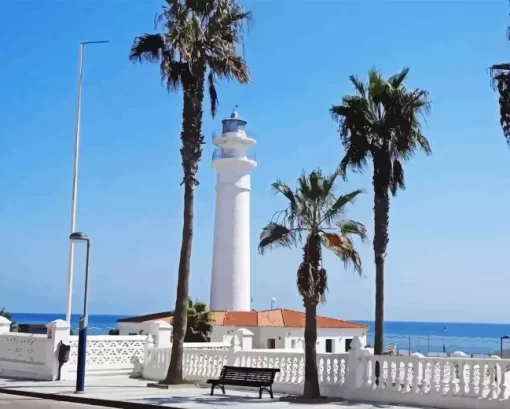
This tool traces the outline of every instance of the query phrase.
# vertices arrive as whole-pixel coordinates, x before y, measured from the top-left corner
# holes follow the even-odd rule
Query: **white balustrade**
[[[141,374],[146,348],[147,336],[100,336],[87,336],[86,365],[87,376],[94,375],[102,376],[109,375],[121,375],[125,374],[134,375]],[[78,352],[78,336],[70,336],[70,343],[71,348],[69,362],[65,365],[66,373],[65,379],[72,379],[76,377],[77,360]]]
[[[343,396],[348,399],[400,404],[431,406],[442,408],[510,408],[508,385],[510,381],[510,360],[492,359],[475,359],[459,356],[440,358],[426,358],[419,354],[412,356],[379,356],[367,355],[361,350],[350,350],[349,355],[350,365],[346,376],[354,378],[356,371],[355,365],[359,365],[362,369],[363,378],[356,382],[352,378],[348,388],[344,389]]]

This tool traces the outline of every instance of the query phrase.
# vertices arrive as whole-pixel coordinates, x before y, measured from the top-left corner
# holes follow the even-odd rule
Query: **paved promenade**
[[[148,381],[118,376],[105,378],[95,377],[88,378],[85,393],[78,395],[74,394],[74,382],[66,381],[49,382],[21,381],[0,378],[0,393],[23,393],[43,395],[49,399],[64,400],[73,399],[80,399],[81,403],[91,403],[96,405],[123,408],[129,408],[158,407],[185,409],[207,409],[235,407],[250,409],[274,409],[307,408],[318,407],[322,409],[378,409],[382,408],[393,409],[412,409],[402,406],[397,406],[348,402],[333,402],[316,405],[294,404],[280,401],[277,394],[273,400],[267,395],[263,395],[263,399],[258,399],[258,390],[248,391],[235,390],[227,387],[227,394],[209,395],[210,389],[197,387],[193,385],[173,387],[166,389],[151,388],[147,387]]]
[[[29,397],[17,396],[6,394],[0,394],[0,409],[101,409],[101,407],[75,403],[63,402],[58,402],[53,400],[43,399],[36,399]]]

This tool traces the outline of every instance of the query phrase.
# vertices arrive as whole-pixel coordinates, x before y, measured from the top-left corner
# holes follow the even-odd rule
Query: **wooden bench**
[[[213,395],[215,387],[219,386],[225,395],[225,385],[253,387],[259,387],[259,399],[261,399],[263,390],[266,390],[273,399],[272,383],[273,385],[276,373],[280,372],[280,369],[272,368],[260,368],[246,367],[224,366],[218,379],[211,379],[207,380],[207,383],[212,385],[210,394]]]

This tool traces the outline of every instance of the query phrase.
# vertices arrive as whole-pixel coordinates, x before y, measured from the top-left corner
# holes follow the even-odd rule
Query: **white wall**
[[[275,349],[291,349],[302,350],[304,347],[304,328],[263,327],[243,327],[253,332],[253,349],[268,349],[268,339],[275,339]],[[322,329],[318,328],[317,353],[326,353],[326,339],[333,339],[333,353],[345,353],[345,339],[352,339],[356,336],[360,337],[363,345],[366,346],[366,331],[362,329]],[[227,336],[226,341],[228,342],[239,327],[229,326],[214,326],[211,335],[211,342],[223,342]],[[119,323],[119,327],[120,335],[128,335],[131,333],[139,333],[140,329],[145,334],[149,334],[151,322],[145,323]]]
[[[130,335],[131,334],[135,334],[140,335],[140,331],[142,331],[141,335],[145,335],[149,334],[150,324],[151,326],[152,322],[147,322],[143,323],[118,323],[119,335],[124,336]]]
[[[253,349],[268,349],[268,339],[275,339],[275,349],[291,349],[302,350],[304,347],[304,328],[263,327],[245,327],[253,333]],[[352,339],[356,336],[360,337],[363,345],[366,345],[366,332],[362,329],[318,329],[317,353],[326,353],[326,339],[333,339],[333,353],[345,353],[345,339]],[[211,335],[211,341],[216,342],[222,342],[225,336],[230,336],[239,328],[224,326],[215,326]]]

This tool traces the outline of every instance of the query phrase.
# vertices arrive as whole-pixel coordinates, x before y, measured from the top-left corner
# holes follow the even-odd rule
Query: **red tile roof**
[[[299,328],[304,328],[305,322],[305,313],[299,311],[284,309],[273,309],[275,310],[245,312],[237,311],[213,311],[212,314],[213,325],[222,326],[247,327],[276,327]],[[355,329],[367,329],[365,325],[333,318],[318,316],[317,321],[318,328]],[[119,324],[127,322],[136,323],[150,322],[158,320],[163,320],[169,323],[173,322],[173,311],[135,317],[118,320]]]

